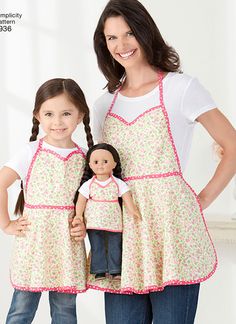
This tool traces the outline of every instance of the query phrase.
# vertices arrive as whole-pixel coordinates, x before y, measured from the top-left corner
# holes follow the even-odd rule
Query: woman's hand
[[[85,224],[84,223],[80,218],[75,216],[73,219],[69,219],[70,225],[71,223],[70,232],[71,236],[77,241],[81,241],[85,238],[86,234]]]
[[[26,231],[30,230],[29,229],[28,227],[31,223],[28,221],[26,216],[22,216],[16,220],[10,220],[9,224],[3,229],[4,232],[9,235],[13,235],[17,236],[22,237],[26,235]]]

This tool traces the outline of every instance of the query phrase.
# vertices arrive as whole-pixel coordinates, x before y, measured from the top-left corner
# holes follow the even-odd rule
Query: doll
[[[142,218],[137,208],[134,204],[127,184],[121,180],[121,170],[120,159],[118,153],[113,146],[105,143],[95,145],[89,149],[86,159],[86,165],[84,175],[82,179],[76,204],[76,211],[75,220],[84,218],[88,234],[91,247],[91,258],[90,273],[95,275],[95,279],[102,279],[109,275],[114,279],[120,279],[121,273],[122,239],[122,223],[121,198],[129,214],[138,219]]]

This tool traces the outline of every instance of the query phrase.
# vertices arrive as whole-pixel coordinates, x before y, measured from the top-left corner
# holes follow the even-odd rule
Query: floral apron
[[[83,152],[77,145],[77,150],[73,151],[65,158],[51,150],[42,148],[43,139],[41,139],[37,150],[30,166],[26,180],[24,214],[31,223],[25,237],[16,237],[11,266],[11,279],[13,286],[17,289],[38,292],[47,290],[70,293],[78,293],[86,290],[86,258],[84,242],[77,242],[71,238],[69,229],[68,220],[74,209],[73,200],[75,192],[78,188],[85,164],[85,157]]]
[[[86,228],[91,229],[102,230],[116,232],[122,232],[122,217],[121,210],[118,199],[119,193],[119,188],[112,175],[110,178],[110,181],[104,186],[94,180],[97,178],[94,176],[90,185],[90,193],[89,198],[87,202],[86,207],[84,214],[86,223]]]
[[[112,108],[115,103],[119,90],[115,93],[112,104],[105,119],[103,140],[116,148],[120,155],[124,179],[130,187],[134,200],[142,215],[142,222],[136,222],[123,210],[123,239],[122,272],[121,282],[113,281],[108,279],[95,282],[91,276],[89,280],[89,288],[103,290],[116,293],[146,293],[163,290],[166,285],[181,285],[198,283],[207,279],[214,273],[217,263],[216,253],[207,229],[198,198],[192,188],[185,182],[180,168],[180,164],[170,128],[167,112],[164,105],[163,96],[162,73],[159,78],[160,105],[147,110],[130,123],[112,112]]]

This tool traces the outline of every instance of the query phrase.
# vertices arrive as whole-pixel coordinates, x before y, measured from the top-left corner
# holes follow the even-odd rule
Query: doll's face
[[[95,175],[106,175],[110,176],[112,174],[112,170],[116,167],[116,163],[114,160],[112,155],[109,151],[101,149],[100,149],[93,151],[90,157],[90,161],[89,165]]]

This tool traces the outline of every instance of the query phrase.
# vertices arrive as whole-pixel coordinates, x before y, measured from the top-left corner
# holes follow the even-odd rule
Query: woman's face
[[[105,22],[104,29],[104,33],[108,50],[114,59],[119,63],[126,69],[133,67],[138,66],[143,63],[146,63],[144,52],[140,45],[137,41],[134,35],[129,26],[126,22],[122,16],[118,16],[114,17],[109,17]]]

